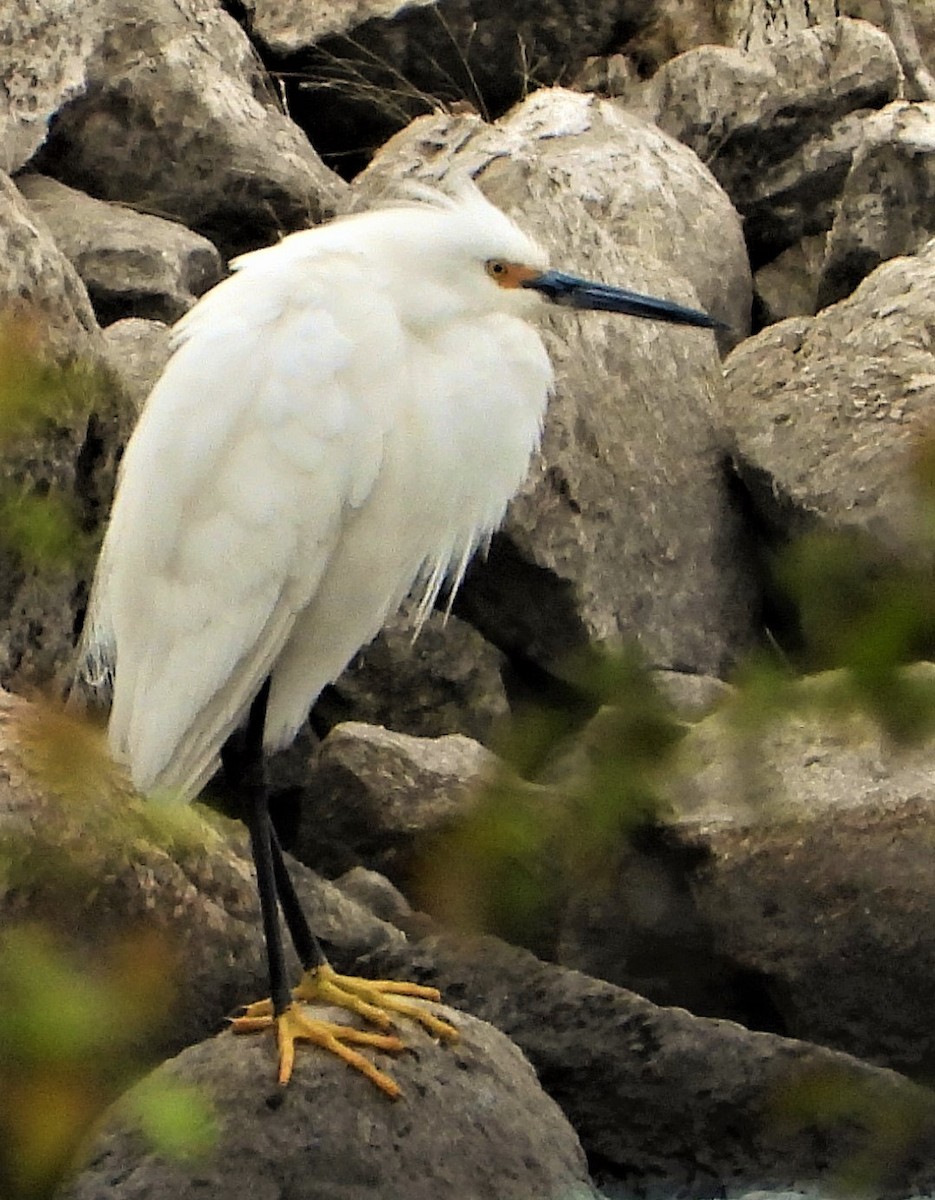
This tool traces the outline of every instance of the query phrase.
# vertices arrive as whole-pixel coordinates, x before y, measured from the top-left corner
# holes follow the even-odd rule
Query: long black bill
[[[727,325],[703,312],[668,301],[606,284],[596,283],[557,271],[547,271],[540,275],[524,280],[522,286],[539,291],[555,304],[580,309],[614,312],[671,323],[714,329],[728,329]]]

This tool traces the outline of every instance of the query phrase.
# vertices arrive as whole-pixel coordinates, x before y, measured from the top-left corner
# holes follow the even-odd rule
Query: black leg
[[[310,970],[326,964],[327,958],[317,938],[311,930],[285,863],[280,843],[275,830],[271,825],[271,842],[276,888],[294,947],[304,970]]]
[[[240,794],[247,815],[257,879],[268,962],[271,997],[275,1016],[284,1012],[291,1002],[291,992],[288,984],[277,900],[276,865],[273,848],[274,835],[270,821],[263,749],[263,735],[270,684],[268,678],[253,702],[244,731],[230,739],[222,753],[225,772]]]

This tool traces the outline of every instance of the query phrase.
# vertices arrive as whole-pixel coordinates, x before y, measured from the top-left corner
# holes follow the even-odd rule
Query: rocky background
[[[0,8],[0,679],[0,911],[3,915],[0,1192],[13,1198],[51,1195],[100,1108],[156,1058],[167,1104],[123,1110],[83,1153],[70,1197],[466,1197],[717,1196],[770,1188],[901,1197],[935,1188],[935,918],[931,668],[903,662],[933,657],[930,437],[935,387],[935,11],[927,0],[542,0],[494,6],[474,0],[318,5],[305,0],[15,0]],[[408,1055],[383,1063],[405,1090],[395,1105],[325,1056],[302,1056],[289,1091],[273,1098],[271,1044],[222,1034],[223,1014],[263,992],[263,954],[245,836],[239,824],[200,806],[180,817],[139,803],[101,761],[97,738],[47,705],[65,686],[122,445],[168,353],[168,327],[224,274],[229,257],[392,194],[405,181],[465,172],[551,250],[554,265],[703,307],[731,326],[725,335],[559,312],[545,330],[559,379],[540,454],[486,560],[475,564],[448,623],[437,613],[413,647],[403,614],[322,698],[298,744],[274,764],[280,821],[309,911],[340,969],[411,977],[440,986],[463,1039],[446,1048],[407,1028]],[[214,1127],[198,1157],[184,1128],[179,1080],[213,1103]],[[591,667],[595,649],[635,644],[652,677],[627,658]],[[793,667],[840,668],[795,683]]]

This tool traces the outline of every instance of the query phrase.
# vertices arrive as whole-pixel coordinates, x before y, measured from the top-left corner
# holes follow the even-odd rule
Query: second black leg
[[[246,727],[231,738],[222,752],[225,773],[238,792],[247,818],[255,867],[267,955],[271,998],[275,1016],[284,1012],[292,1000],[287,976],[277,894],[276,859],[281,858],[270,818],[263,746],[263,736],[270,683],[268,678],[251,705]]]
[[[296,953],[304,970],[311,970],[327,963],[327,959],[318,939],[310,928],[285,862],[277,833],[271,824],[271,847],[273,860],[276,890]]]

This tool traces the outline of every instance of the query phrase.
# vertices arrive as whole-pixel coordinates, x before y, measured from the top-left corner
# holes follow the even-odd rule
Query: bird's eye
[[[526,281],[536,277],[541,272],[517,262],[501,259],[488,259],[485,264],[485,269],[488,275],[501,289],[516,289],[526,286]]]

